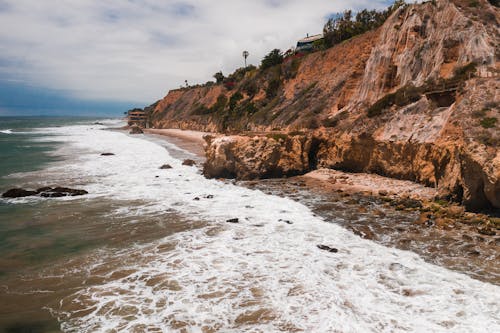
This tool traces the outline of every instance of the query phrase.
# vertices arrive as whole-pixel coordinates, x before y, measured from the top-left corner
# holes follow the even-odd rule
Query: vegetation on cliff
[[[266,140],[285,143],[292,132],[300,131],[311,140],[317,139],[306,154],[317,165],[359,172],[370,172],[413,181],[436,187],[451,198],[475,207],[486,205],[500,206],[500,165],[498,119],[498,75],[497,60],[500,53],[498,28],[489,23],[498,21],[499,11],[485,0],[478,0],[475,6],[460,0],[438,0],[412,5],[395,5],[381,14],[363,12],[354,19],[347,20],[349,14],[338,18],[331,31],[340,36],[332,39],[334,45],[330,48],[308,54],[283,54],[275,49],[264,58],[260,67],[241,68],[226,77],[221,74],[219,83],[171,91],[155,108],[152,118],[155,127],[175,127],[217,132],[273,133]]]

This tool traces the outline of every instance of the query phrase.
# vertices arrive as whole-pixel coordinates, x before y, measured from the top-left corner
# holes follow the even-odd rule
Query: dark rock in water
[[[214,197],[214,196],[210,194],[210,195],[205,196],[206,199],[213,199]]]
[[[481,234],[489,236],[495,236],[496,234],[496,233],[493,229],[485,227],[486,228],[480,228],[479,227],[478,232]]]
[[[116,154],[113,153],[101,153],[101,156],[112,156]]]
[[[56,188],[48,187],[43,187],[34,191],[16,188],[15,189],[11,189],[1,195],[4,197],[11,198],[15,198],[31,196],[39,195],[42,197],[53,197],[74,196],[78,196],[88,194],[88,192],[84,190],[73,189],[65,187],[54,187]]]
[[[294,223],[288,220],[279,219],[279,222],[283,222],[287,224],[291,225]]]
[[[172,166],[168,164],[166,164],[162,165],[159,169],[171,169],[172,167]]]
[[[53,198],[55,197],[74,196],[78,196],[88,194],[88,192],[84,190],[73,189],[65,187],[57,187],[55,188],[41,188],[45,190],[44,191],[40,191],[40,196],[45,197],[49,197]]]
[[[92,124],[97,125],[105,125],[103,123],[99,122],[95,122]]]
[[[226,222],[233,223],[239,223],[239,219],[237,218],[234,218],[226,220]]]
[[[3,196],[1,197],[10,198],[17,198],[31,196],[39,194],[37,193],[39,192],[27,190],[19,188],[12,188],[14,189],[10,189],[1,195]]]
[[[142,129],[138,126],[132,126],[130,131],[129,134],[142,134],[144,133]]]
[[[196,162],[195,161],[190,159],[187,159],[183,161],[182,165],[191,166],[197,165],[196,164]]]
[[[319,249],[327,251],[333,253],[337,253],[338,251],[338,249],[334,248],[324,245],[317,245],[317,246]]]
[[[49,191],[52,190],[52,187],[43,187],[38,189],[35,191],[38,193]]]
[[[356,226],[352,227],[353,233],[365,239],[367,239],[372,240],[376,238],[375,234],[372,231],[368,226],[364,225],[358,225],[360,226]]]
[[[199,197],[196,197],[192,200],[197,201],[201,200],[200,199]]]

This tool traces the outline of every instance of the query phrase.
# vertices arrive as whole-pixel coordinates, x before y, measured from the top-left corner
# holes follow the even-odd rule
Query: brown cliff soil
[[[500,54],[499,11],[485,0],[477,0],[474,6],[462,1],[437,0],[397,10],[379,29],[348,40],[330,49],[298,58],[289,59],[282,64],[263,71],[256,69],[245,72],[230,91],[223,84],[172,91],[156,105],[152,118],[155,127],[191,129],[214,132],[236,132],[240,135],[208,140],[206,174],[211,177],[225,176],[246,179],[298,175],[320,167],[356,172],[367,172],[400,179],[415,181],[437,189],[440,196],[464,203],[469,209],[500,208],[500,123],[499,68],[497,59]],[[255,130],[270,134],[253,136]],[[251,130],[253,135],[241,135]]]

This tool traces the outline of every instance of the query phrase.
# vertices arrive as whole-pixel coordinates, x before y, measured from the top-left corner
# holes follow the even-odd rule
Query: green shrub
[[[248,101],[248,102],[243,104],[241,108],[243,112],[244,112],[249,115],[251,115],[257,112],[258,110],[258,109],[253,102]]]
[[[282,63],[284,58],[282,52],[278,49],[274,49],[268,53],[262,60],[260,68],[262,69],[260,70],[264,70],[266,69]]]
[[[212,110],[208,108],[204,105],[196,105],[192,113],[194,115],[204,115],[209,114],[213,111]]]
[[[219,112],[219,113],[223,111],[227,103],[227,98],[224,94],[220,94],[217,99],[216,103],[211,107],[211,112]]]
[[[417,101],[421,98],[421,93],[419,89],[417,88],[412,84],[408,84],[401,88],[395,93],[394,102],[397,105],[401,107],[407,105],[408,105]]]
[[[412,84],[408,84],[403,87],[399,89],[394,93],[388,94],[384,96],[371,106],[367,111],[368,117],[374,117],[379,115],[383,113],[383,111],[389,108],[394,105],[401,107],[405,106],[418,101],[422,95],[421,89],[416,87]]]
[[[498,120],[497,118],[490,117],[486,117],[481,120],[480,123],[483,128],[493,128],[495,127]]]
[[[243,100],[243,95],[238,91],[232,95],[229,100],[229,108],[230,110],[234,110],[236,107],[238,103],[242,98]]]
[[[468,76],[472,76],[476,73],[477,67],[477,63],[473,62],[468,63],[468,64],[454,69],[454,75],[453,79],[457,80],[461,80],[465,81],[470,77]]]
[[[493,138],[490,132],[486,130],[483,130],[478,136],[478,141],[487,146],[490,146],[495,147],[499,145],[499,139],[497,138]]]
[[[247,95],[252,97],[253,96],[258,92],[258,88],[256,83],[254,79],[248,79],[242,84],[241,89],[241,90],[247,94]]]
[[[222,72],[223,71],[220,71],[216,73],[212,76],[216,79],[216,83],[218,84],[223,82],[225,77],[224,76]]]
[[[368,108],[367,113],[368,117],[374,117],[382,114],[385,109],[387,109],[393,105],[395,100],[395,94],[387,94],[376,102],[370,107]]]
[[[482,110],[477,110],[473,111],[472,116],[476,118],[482,118],[486,116],[488,109],[480,109]]]
[[[275,78],[270,79],[266,88],[266,97],[270,99],[275,97],[276,96],[281,85],[281,83],[280,79],[275,77]]]
[[[300,66],[300,59],[297,58],[290,61],[284,65],[284,69],[283,70],[284,74],[284,78],[287,80],[295,78],[298,73],[298,70]]]

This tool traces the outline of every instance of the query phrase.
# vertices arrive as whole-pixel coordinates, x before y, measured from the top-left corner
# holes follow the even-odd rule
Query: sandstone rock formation
[[[130,130],[130,134],[142,134],[144,133],[142,129],[138,126],[136,125],[132,125],[134,126],[131,126]]]

